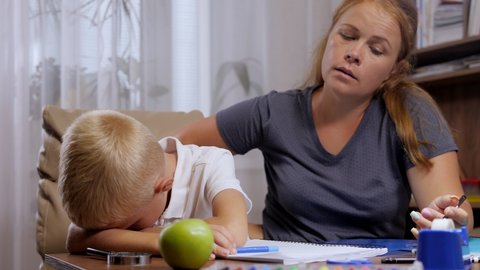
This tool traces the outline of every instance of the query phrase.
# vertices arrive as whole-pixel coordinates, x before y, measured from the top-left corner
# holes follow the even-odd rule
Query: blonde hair
[[[410,114],[405,106],[405,100],[408,94],[410,94],[423,99],[433,107],[438,112],[437,115],[441,117],[440,112],[435,102],[427,92],[414,83],[407,80],[407,76],[411,72],[412,52],[415,47],[417,26],[418,20],[417,15],[417,11],[410,0],[344,0],[337,8],[334,14],[330,28],[318,45],[315,52],[312,67],[305,80],[302,87],[314,86],[315,85],[322,86],[324,82],[322,74],[321,66],[328,38],[334,26],[343,14],[350,8],[363,2],[371,2],[381,7],[395,19],[396,19],[400,28],[401,38],[401,48],[397,58],[397,69],[391,76],[381,84],[375,93],[383,97],[388,112],[395,125],[397,133],[412,163],[430,168],[432,164],[423,154],[420,150],[420,144],[428,145],[428,142],[420,142],[417,138]]]
[[[59,182],[59,190],[65,210],[72,222],[86,229],[104,229],[131,216],[139,207],[152,200],[154,193],[153,183],[163,171],[164,159],[162,149],[150,131],[141,123],[133,118],[118,112],[105,110],[85,112],[73,122],[64,135],[60,151]]]

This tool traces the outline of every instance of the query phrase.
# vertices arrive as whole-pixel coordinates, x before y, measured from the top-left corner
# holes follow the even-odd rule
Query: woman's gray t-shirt
[[[406,174],[407,170],[413,166],[406,154],[396,132],[394,124],[389,116],[382,98],[376,97],[371,101],[359,126],[350,140],[338,155],[332,155],[323,148],[319,140],[313,123],[311,103],[311,99],[314,88],[302,90],[292,90],[284,92],[273,91],[266,95],[248,100],[221,111],[217,115],[217,123],[222,137],[230,148],[238,154],[243,154],[256,147],[263,152],[268,188],[263,215],[264,235],[265,239],[311,242],[349,238],[404,238],[405,218],[411,193]],[[419,141],[429,141],[430,147],[421,146],[421,151],[429,158],[457,149],[447,124],[427,102],[407,96],[406,103],[412,117]]]

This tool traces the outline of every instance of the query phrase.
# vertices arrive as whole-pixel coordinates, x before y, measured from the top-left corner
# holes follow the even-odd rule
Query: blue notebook
[[[343,240],[329,241],[326,243],[341,244],[354,244],[367,245],[380,246],[387,247],[388,251],[387,255],[391,255],[400,254],[410,253],[417,248],[417,240],[401,239],[341,239]],[[480,238],[476,237],[469,237],[469,247],[470,253],[476,253],[480,254]]]
[[[480,238],[474,237],[470,237],[469,240],[469,249],[471,253],[480,253]]]

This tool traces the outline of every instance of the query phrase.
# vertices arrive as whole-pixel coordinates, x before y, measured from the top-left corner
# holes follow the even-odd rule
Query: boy
[[[133,251],[159,254],[158,237],[161,228],[179,219],[190,218],[202,218],[211,226],[214,236],[215,245],[213,253],[222,257],[235,252],[235,247],[244,244],[248,236],[247,214],[251,207],[251,202],[241,188],[235,176],[232,155],[228,151],[218,148],[183,145],[174,137],[166,137],[157,142],[152,133],[143,124],[131,117],[115,111],[99,110],[85,113],[73,122],[64,135],[60,153],[59,190],[66,212],[72,221],[67,239],[67,249],[72,253],[83,252],[89,247],[114,251]]]

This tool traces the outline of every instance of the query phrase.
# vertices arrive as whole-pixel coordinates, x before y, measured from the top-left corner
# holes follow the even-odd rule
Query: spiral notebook
[[[385,254],[389,251],[387,248],[382,246],[364,245],[336,244],[317,244],[294,242],[263,240],[248,240],[245,246],[278,246],[278,252],[244,253],[226,256],[226,259],[231,260],[237,260],[257,262],[263,262],[276,263],[288,265],[303,263],[317,262],[329,260],[347,260],[364,258],[377,256]]]

